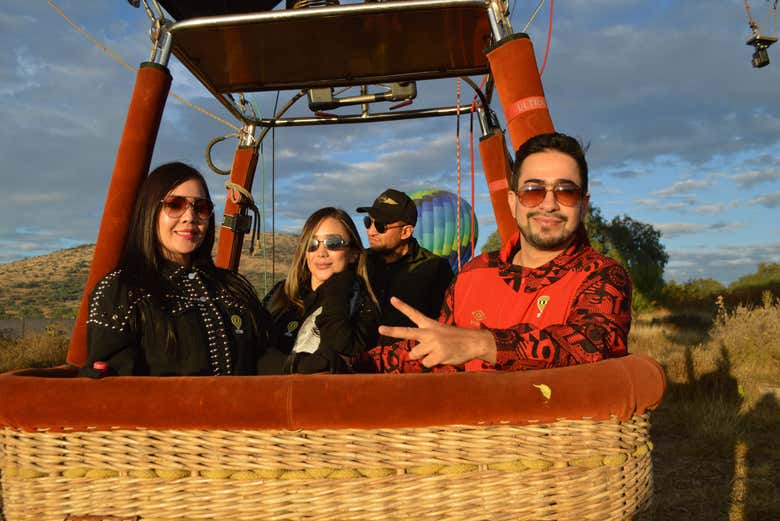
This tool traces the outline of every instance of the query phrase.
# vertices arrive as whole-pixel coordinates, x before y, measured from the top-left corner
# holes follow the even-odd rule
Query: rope
[[[771,17],[774,20],[772,32],[772,36],[775,36],[777,32],[777,10],[778,0],[774,0],[772,6],[767,14],[767,18],[764,23],[764,26],[768,25]],[[751,8],[749,0],[745,0],[745,7],[749,20],[749,25],[754,35],[759,36],[761,27],[752,16]]]
[[[531,25],[538,14],[540,10],[543,5],[545,0],[540,0],[538,4],[527,22],[521,32],[523,33],[527,33],[527,31],[530,25]],[[513,4],[513,9],[514,7],[514,2]]]
[[[250,256],[254,253],[257,241],[259,242],[258,236],[260,236],[260,212],[251,193],[242,186],[229,180],[224,182],[224,186],[228,191],[228,196],[233,203],[244,206],[253,212],[254,218],[252,224],[252,233],[250,241],[249,250]],[[235,196],[236,193],[240,194],[244,199]]]
[[[751,9],[749,2],[749,0],[744,0],[746,10],[749,20],[749,26],[754,34],[758,34],[759,25],[752,16]]]
[[[215,174],[220,175],[230,175],[231,170],[225,170],[221,169],[214,164],[211,159],[211,151],[214,145],[229,138],[240,138],[240,134],[234,133],[221,136],[212,139],[208,144],[205,151],[205,159],[209,167]]]
[[[769,23],[771,17],[774,21],[773,22],[773,27],[772,31],[771,36],[776,37],[777,35],[777,10],[778,0],[775,0],[771,8],[767,14],[767,17],[764,25],[767,26]]]
[[[550,0],[550,9],[548,31],[547,40],[545,53],[542,66],[540,70],[540,77],[543,75],[546,65],[548,58],[551,43],[553,20],[554,0]]]
[[[66,21],[76,30],[118,63],[133,73],[137,73],[138,69],[134,68],[88,33],[83,28],[77,24],[70,18],[51,0],[47,0],[48,4]],[[240,131],[239,127],[182,98],[171,91],[168,95],[181,103],[197,111],[206,116],[231,128],[236,131]]]
[[[475,168],[474,137],[474,112],[472,107],[472,110],[470,120],[469,143],[470,147],[470,166],[471,188],[471,201],[470,224],[470,243],[471,253],[470,257],[472,260],[475,256]]]
[[[457,190],[456,213],[457,260],[458,272],[461,268],[461,255],[460,251],[461,233],[461,172],[461,157],[460,134],[460,120],[461,98],[461,81],[458,77],[456,92],[456,146],[457,170]]]

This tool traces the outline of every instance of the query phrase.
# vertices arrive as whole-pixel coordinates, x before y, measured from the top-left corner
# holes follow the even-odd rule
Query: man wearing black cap
[[[445,291],[454,277],[448,261],[421,247],[412,235],[417,221],[417,208],[407,194],[394,189],[388,189],[378,196],[372,206],[357,208],[357,212],[369,214],[364,218],[370,248],[368,254],[369,279],[380,304],[382,315],[380,321],[384,325],[412,327],[414,323],[390,303],[390,298],[394,296],[410,304],[430,318],[438,318]],[[390,339],[386,337],[381,339],[383,343]]]

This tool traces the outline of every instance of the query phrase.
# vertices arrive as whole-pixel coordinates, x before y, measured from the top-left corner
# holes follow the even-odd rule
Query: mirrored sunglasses
[[[370,229],[372,223],[379,234],[385,233],[388,229],[399,228],[405,226],[404,224],[392,225],[392,226],[385,223],[380,222],[373,219],[369,216],[365,216],[363,220],[366,229]]]
[[[330,235],[323,239],[311,238],[307,247],[307,252],[315,252],[318,248],[321,243],[328,251],[338,251],[347,248],[350,244],[350,242],[337,235]]]
[[[182,196],[174,196],[167,197],[161,201],[162,208],[166,215],[171,218],[177,218],[182,216],[186,211],[188,207],[192,207],[194,215],[198,218],[203,220],[209,218],[213,212],[214,208],[212,201],[200,198],[189,198]]]
[[[559,183],[550,188],[542,184],[537,184],[531,183],[522,186],[516,193],[522,205],[528,207],[535,207],[542,203],[545,198],[548,191],[552,192],[555,199],[559,204],[569,207],[576,206],[582,198],[582,191],[580,187],[573,183]]]

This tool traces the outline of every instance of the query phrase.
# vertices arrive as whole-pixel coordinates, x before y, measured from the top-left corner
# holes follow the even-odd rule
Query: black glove
[[[291,354],[286,365],[290,373],[305,374],[310,374],[326,372],[331,372],[329,361],[327,358],[318,352],[312,353],[295,353]]]
[[[326,316],[349,317],[350,313],[350,307],[351,299],[358,289],[357,276],[351,269],[335,274],[328,279],[317,289],[323,309],[323,314]]]

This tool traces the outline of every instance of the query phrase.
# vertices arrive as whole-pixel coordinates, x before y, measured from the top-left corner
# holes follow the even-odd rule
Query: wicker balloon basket
[[[514,374],[382,375],[173,379],[116,378],[92,381],[69,377],[66,370],[24,371],[0,376],[2,509],[6,521],[61,521],[68,516],[116,516],[121,519],[162,520],[230,520],[503,519],[629,519],[649,504],[652,494],[652,470],[648,412],[661,398],[665,382],[657,363],[643,357],[632,356],[589,366]],[[612,391],[586,415],[577,412],[609,387]]]

